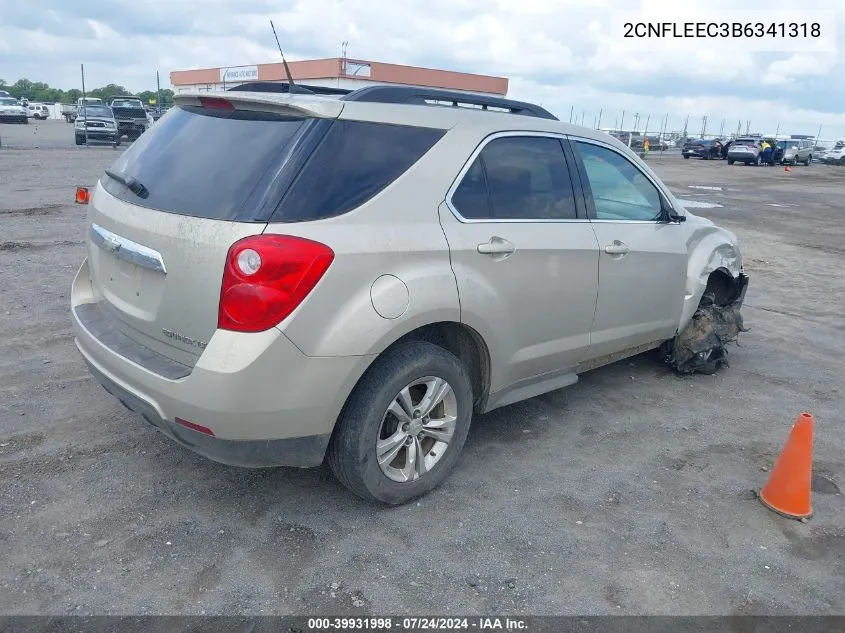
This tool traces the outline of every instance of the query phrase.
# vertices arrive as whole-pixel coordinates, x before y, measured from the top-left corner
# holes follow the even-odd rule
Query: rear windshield
[[[299,222],[331,217],[353,210],[383,190],[412,166],[445,134],[444,130],[366,122],[286,117],[266,112],[212,109],[180,105],[172,109],[132,145],[110,170],[140,181],[150,194],[142,200],[117,181],[104,175],[100,181],[109,193],[127,202],[157,210],[212,219],[248,222]]]
[[[233,220],[240,218],[243,205],[264,174],[276,163],[306,119],[240,110],[216,110],[186,106],[173,107],[116,161],[110,170],[133,177],[146,187],[149,193],[147,199],[141,199],[115,180],[104,176],[101,181],[108,192],[129,203],[163,211],[212,219]]]

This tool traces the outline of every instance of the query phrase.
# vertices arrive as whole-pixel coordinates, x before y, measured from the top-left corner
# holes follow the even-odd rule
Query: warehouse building
[[[412,85],[463,91],[469,93],[497,96],[506,96],[508,89],[508,79],[498,77],[344,58],[331,58],[287,62],[295,82],[316,86],[346,89],[355,89],[373,85]],[[286,82],[285,66],[279,62],[258,65],[174,71],[170,73],[171,86],[175,93],[191,91],[222,91],[242,83],[259,81],[276,82]]]

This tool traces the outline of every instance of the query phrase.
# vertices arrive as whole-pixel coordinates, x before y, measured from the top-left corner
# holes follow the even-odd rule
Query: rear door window
[[[466,174],[452,196],[452,204],[461,216],[467,219],[544,220],[573,219],[577,218],[574,192],[566,159],[560,140],[556,138],[533,136],[507,136],[492,140],[484,148]]]

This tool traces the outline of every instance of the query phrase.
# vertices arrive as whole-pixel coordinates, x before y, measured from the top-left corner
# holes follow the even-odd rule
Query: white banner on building
[[[258,80],[258,66],[241,66],[243,67],[220,68],[220,82],[233,82],[254,81]]]

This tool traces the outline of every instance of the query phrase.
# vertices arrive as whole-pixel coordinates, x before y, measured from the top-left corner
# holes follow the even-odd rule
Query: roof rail
[[[543,108],[534,104],[498,97],[466,93],[459,91],[413,86],[374,85],[355,90],[344,96],[342,100],[413,105],[432,105],[457,107],[466,106],[474,106],[483,110],[503,111],[511,113],[547,119],[558,120],[555,116]]]
[[[227,88],[227,91],[240,91],[253,92],[306,94],[329,95],[347,95],[353,91],[346,89],[299,84],[295,84],[293,91],[288,83],[274,82],[266,81],[268,82],[257,81],[259,82],[251,82]]]

